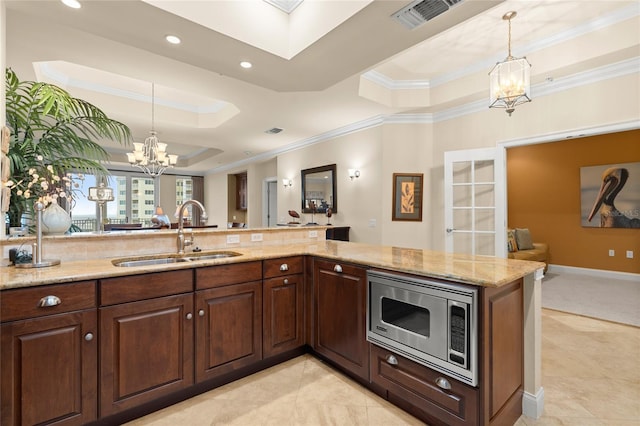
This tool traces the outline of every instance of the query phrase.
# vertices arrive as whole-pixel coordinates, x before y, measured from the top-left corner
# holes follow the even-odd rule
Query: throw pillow
[[[516,252],[518,251],[518,247],[516,239],[515,231],[513,230],[507,230],[507,247],[509,252]]]
[[[515,232],[517,245],[519,250],[526,250],[534,248],[530,232],[527,228],[522,229],[516,228]]]

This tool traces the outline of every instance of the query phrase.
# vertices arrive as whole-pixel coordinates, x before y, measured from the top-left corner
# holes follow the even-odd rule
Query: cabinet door
[[[31,425],[47,423],[54,421],[60,425],[76,425],[85,424],[96,419],[97,413],[97,318],[96,309],[56,315],[37,319],[25,320],[3,324],[1,330],[1,388],[0,423],[4,425]]]
[[[196,304],[198,313],[196,327],[196,380],[200,382],[235,370],[252,364],[262,359],[262,290],[260,281],[202,290],[196,293]]]
[[[332,262],[318,260],[314,261],[314,290],[315,302],[314,316],[315,326],[314,347],[315,351],[338,364],[354,374],[368,381],[369,375],[369,356],[366,338],[366,270],[359,267]]]
[[[263,352],[265,358],[289,350],[297,348],[304,345],[304,298],[303,274],[297,274],[263,280],[263,289],[263,320],[264,324],[263,335]]]
[[[100,357],[101,389],[100,400],[101,416],[107,416],[133,407],[187,387],[193,383],[193,294],[185,294],[117,305],[100,309],[101,333]]]

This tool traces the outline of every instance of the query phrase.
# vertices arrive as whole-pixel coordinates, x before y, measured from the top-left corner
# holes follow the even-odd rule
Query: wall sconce
[[[283,186],[286,188],[287,187],[291,187],[292,185],[292,180],[287,178],[283,178],[285,179],[282,179]]]
[[[356,169],[348,169],[348,173],[351,180],[352,180],[355,178],[359,178],[360,176],[360,171]]]

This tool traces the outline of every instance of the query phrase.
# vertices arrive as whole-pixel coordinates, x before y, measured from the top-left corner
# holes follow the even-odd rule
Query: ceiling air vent
[[[277,134],[283,131],[283,130],[284,129],[275,127],[270,129],[269,129],[265,131],[265,133],[270,134]]]
[[[443,13],[456,4],[461,2],[464,0],[416,0],[406,6],[402,9],[392,15],[393,18],[409,29],[413,29]]]

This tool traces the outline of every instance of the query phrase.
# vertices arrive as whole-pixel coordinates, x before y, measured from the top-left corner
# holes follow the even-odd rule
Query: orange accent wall
[[[546,242],[550,245],[550,264],[635,273],[640,273],[640,229],[604,228],[581,227],[580,212],[580,167],[632,162],[640,162],[640,130],[623,132],[512,148],[507,149],[507,164],[508,228],[529,228],[534,242]],[[626,250],[633,250],[634,259],[626,258]],[[608,249],[615,249],[615,257],[609,257]],[[640,179],[637,175],[628,179]]]

